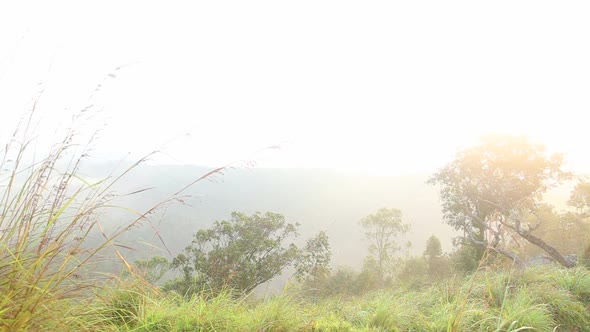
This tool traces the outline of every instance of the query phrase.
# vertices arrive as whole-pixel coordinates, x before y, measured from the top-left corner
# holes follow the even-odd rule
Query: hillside
[[[173,255],[183,249],[191,240],[192,234],[201,228],[208,227],[213,221],[228,218],[232,211],[251,213],[257,211],[271,211],[283,214],[288,221],[301,223],[302,240],[323,229],[328,233],[332,245],[334,265],[359,266],[366,255],[362,242],[363,235],[357,223],[360,219],[382,207],[402,209],[404,221],[412,225],[412,230],[407,239],[413,243],[410,254],[421,254],[428,237],[434,234],[440,238],[446,251],[451,249],[452,229],[441,221],[440,207],[436,190],[425,184],[428,174],[418,174],[403,176],[373,176],[359,173],[330,171],[317,169],[286,169],[238,168],[229,170],[208,180],[199,183],[186,192],[191,196],[185,200],[188,205],[174,204],[154,215],[152,220]],[[162,166],[142,165],[116,187],[116,193],[122,194],[149,187],[154,189],[137,195],[118,199],[119,204],[139,211],[144,210],[211,169],[194,166]],[[159,243],[150,227],[146,227],[129,233],[122,241],[146,241],[153,244]],[[94,179],[106,175],[105,170],[110,169],[115,165],[91,165],[86,165],[83,173]],[[121,211],[104,217],[105,224],[115,228],[117,218],[122,218]]]

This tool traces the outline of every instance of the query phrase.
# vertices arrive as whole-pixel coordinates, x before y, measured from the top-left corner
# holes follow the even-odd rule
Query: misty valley
[[[62,1],[0,1],[0,332],[489,332],[590,332],[590,156],[586,137],[590,107],[590,1],[259,1]]]
[[[45,158],[28,164],[28,144],[21,144],[17,137],[7,144],[2,163],[1,230],[1,325],[4,330],[196,331],[518,331],[528,329],[547,331],[588,331],[590,327],[590,184],[585,176],[565,170],[562,154],[548,153],[544,146],[523,136],[503,135],[484,136],[478,144],[458,152],[453,160],[432,173],[382,177],[365,173],[311,169],[274,169],[234,165],[218,168],[149,164],[149,156],[134,162],[98,161],[89,157],[89,148],[71,143],[77,134],[72,130],[63,142],[53,146]]]

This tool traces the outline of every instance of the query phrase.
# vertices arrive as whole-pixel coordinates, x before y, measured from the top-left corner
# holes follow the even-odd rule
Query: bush
[[[418,287],[422,285],[428,281],[429,275],[429,267],[427,261],[422,257],[416,257],[410,258],[402,262],[402,267],[400,273],[398,274],[398,278],[401,283],[410,287]]]
[[[480,262],[481,254],[477,247],[469,246],[464,245],[460,247],[450,255],[450,260],[454,271],[463,274],[469,273],[475,271],[478,267]]]

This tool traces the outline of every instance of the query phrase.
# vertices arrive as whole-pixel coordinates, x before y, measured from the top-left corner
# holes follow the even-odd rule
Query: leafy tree
[[[391,261],[395,253],[399,251],[401,248],[396,241],[397,236],[407,233],[411,226],[402,222],[402,214],[400,210],[396,209],[391,209],[383,208],[374,213],[364,218],[359,222],[365,232],[366,239],[370,242],[369,249],[377,264],[377,272],[380,279],[383,280],[385,273],[385,269]]]
[[[526,138],[511,136],[488,136],[477,146],[460,152],[455,159],[436,173],[429,179],[429,183],[439,185],[444,219],[449,224],[464,233],[459,242],[466,241],[480,248],[479,257],[487,248],[509,257],[517,263],[522,263],[517,255],[505,247],[516,237],[522,238],[545,251],[563,266],[572,267],[574,263],[565,258],[559,251],[531,232],[542,224],[542,219],[526,223],[522,216],[527,213],[535,214],[540,197],[548,188],[570,178],[572,174],[562,171],[562,156],[557,154],[547,156],[543,146],[529,142]]]
[[[171,263],[164,257],[159,256],[155,256],[148,260],[135,260],[134,264],[139,274],[147,281],[154,284],[160,280],[169,269]]]
[[[579,213],[587,213],[590,209],[590,183],[586,182],[581,182],[576,185],[571,194],[568,204],[573,207],[577,208]]]
[[[302,281],[307,279],[316,280],[326,278],[330,273],[330,267],[331,253],[328,235],[323,230],[314,237],[308,240],[305,247],[301,253],[299,258],[295,264],[296,271],[295,276],[298,280]]]
[[[425,259],[428,266],[428,272],[431,278],[438,279],[444,276],[449,273],[448,262],[448,258],[443,257],[442,247],[440,241],[436,236],[432,235],[426,242],[426,248],[423,255]]]
[[[441,257],[442,255],[442,249],[440,241],[435,235],[433,235],[427,240],[426,244],[426,248],[424,252],[424,256],[428,259],[432,259],[434,258]]]
[[[328,279],[331,271],[330,267],[331,253],[329,241],[327,234],[322,230],[314,237],[308,240],[304,249],[300,251],[300,256],[295,263],[295,278],[300,282],[303,289],[308,291],[307,297],[311,297],[315,299],[325,290],[325,283]]]
[[[275,213],[268,212],[264,214],[257,212],[250,216],[239,212],[233,212],[231,220],[225,221],[216,221],[212,228],[200,230],[196,233],[192,242],[185,250],[174,259],[172,266],[183,273],[183,277],[174,284],[170,284],[166,287],[187,295],[198,290],[207,289],[218,291],[224,288],[229,288],[244,293],[250,292],[257,286],[271,279],[282,272],[284,268],[293,264],[298,257],[300,251],[294,244],[288,242],[296,237],[298,224],[287,223],[282,215]]]

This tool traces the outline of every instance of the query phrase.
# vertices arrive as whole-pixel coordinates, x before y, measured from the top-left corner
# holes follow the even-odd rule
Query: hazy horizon
[[[364,184],[351,182],[356,176],[402,178],[416,175],[425,178],[453,159],[458,152],[475,144],[488,133],[523,135],[555,152],[565,153],[565,167],[581,174],[590,174],[590,157],[581,141],[588,125],[583,119],[589,109],[590,45],[582,43],[590,30],[587,3],[574,11],[566,6],[547,3],[502,1],[489,4],[466,2],[397,3],[305,2],[294,4],[271,2],[200,3],[104,2],[99,3],[31,2],[36,10],[30,11],[29,3],[0,4],[0,107],[4,115],[0,127],[0,142],[8,142],[18,122],[36,100],[36,116],[32,128],[36,153],[42,156],[70,125],[79,133],[80,149],[92,134],[99,133],[91,145],[90,162],[99,163],[133,162],[155,150],[161,151],[147,160],[148,165],[187,165],[214,167],[229,165],[255,170],[313,170],[341,175],[340,182],[321,189],[323,200]],[[374,201],[354,211],[349,227],[381,205],[403,208],[386,193],[412,204],[399,188],[382,189],[379,182],[365,191]],[[413,190],[430,192],[429,209],[441,219],[434,188],[413,182]],[[237,199],[223,209],[264,209],[264,199],[245,206]],[[416,223],[423,233],[435,221],[439,230],[449,227],[431,217]],[[547,195],[560,200],[570,192],[565,188]],[[312,214],[322,214],[322,204],[318,203]],[[170,175],[161,175],[149,181],[158,182]],[[283,179],[274,179],[277,193]],[[289,201],[292,209],[305,208]]]
[[[0,2],[0,248],[0,329],[23,331],[51,330],[282,331],[502,330],[579,331],[590,325],[590,157],[585,137],[590,128],[590,2],[521,0],[376,1],[318,0],[282,1],[26,0]]]
[[[4,142],[41,87],[45,90],[37,108],[42,118],[39,137],[55,137],[55,128],[67,126],[71,115],[88,106],[93,117],[82,131],[102,129],[92,155],[99,159],[119,160],[130,152],[133,159],[157,148],[165,151],[153,162],[217,166],[240,159],[255,160],[260,167],[315,168],[350,170],[392,175],[436,170],[454,157],[456,152],[475,143],[482,134],[499,132],[526,135],[556,151],[563,152],[572,168],[583,173],[590,168],[590,158],[578,141],[588,125],[582,120],[590,108],[587,92],[590,87],[590,46],[585,42],[590,26],[587,16],[589,4],[567,4],[499,1],[492,4],[465,2],[394,3],[304,2],[290,4],[265,1],[227,4],[210,3],[102,2],[98,4],[58,1],[5,3],[0,6],[0,104],[3,113],[0,136]],[[263,150],[279,144],[282,149]]]

